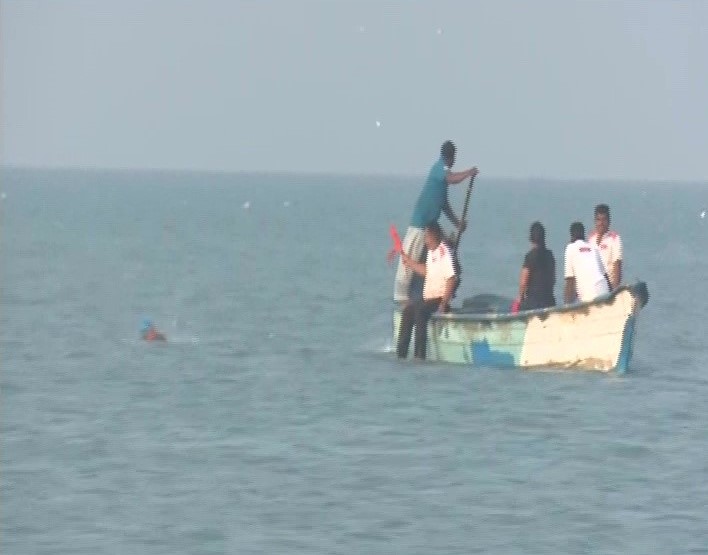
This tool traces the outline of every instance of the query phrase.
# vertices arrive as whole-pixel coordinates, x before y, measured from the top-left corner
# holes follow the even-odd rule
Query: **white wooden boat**
[[[427,347],[427,360],[487,367],[516,367],[526,369],[561,368],[595,370],[605,372],[614,371],[621,374],[628,370],[632,356],[639,312],[648,302],[649,294],[645,282],[638,282],[632,285],[624,285],[607,295],[587,303],[579,303],[538,310],[509,313],[510,301],[490,295],[482,295],[466,300],[462,307],[447,314],[434,314],[428,322]],[[398,307],[394,312],[394,339],[398,339],[401,311]]]

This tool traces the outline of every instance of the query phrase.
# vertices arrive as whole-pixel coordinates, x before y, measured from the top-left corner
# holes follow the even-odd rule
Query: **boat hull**
[[[627,371],[632,357],[638,313],[648,300],[647,284],[640,282],[633,285],[622,286],[611,294],[590,302],[512,314],[504,312],[457,312],[433,315],[428,323],[427,360],[468,365],[531,369],[556,368],[579,369],[623,373]],[[394,313],[394,338],[398,338],[402,310],[396,309]]]

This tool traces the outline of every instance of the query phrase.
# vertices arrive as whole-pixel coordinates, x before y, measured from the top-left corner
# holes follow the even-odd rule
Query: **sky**
[[[528,0],[391,1],[337,0],[1,0],[0,164],[14,166],[388,174],[423,175],[438,155],[441,142],[451,138],[458,146],[458,168],[477,165],[484,176],[497,177],[708,181],[708,1]]]

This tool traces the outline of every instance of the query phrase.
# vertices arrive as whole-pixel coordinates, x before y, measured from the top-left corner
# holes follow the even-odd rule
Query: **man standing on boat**
[[[457,184],[477,174],[479,170],[475,167],[459,172],[452,172],[451,169],[455,162],[456,148],[453,142],[449,140],[442,144],[440,158],[433,165],[415,205],[412,218],[403,241],[403,252],[407,257],[416,262],[420,262],[425,244],[424,233],[426,226],[437,223],[442,211],[458,230],[458,233],[464,230],[467,222],[458,219],[450,207],[448,200],[448,185]],[[410,286],[413,275],[413,270],[405,264],[403,255],[399,262],[394,285],[394,301],[404,304],[408,303]]]
[[[602,295],[609,293],[609,280],[598,250],[593,244],[585,241],[585,231],[582,222],[573,222],[570,227],[571,242],[567,246],[565,252],[565,281],[564,300],[566,304],[578,301],[583,302],[589,302]]]
[[[615,289],[620,286],[622,279],[622,242],[619,234],[614,231],[609,230],[610,220],[610,210],[608,204],[598,204],[594,210],[594,216],[595,228],[594,232],[590,235],[589,242],[597,247],[610,280],[611,289]]]
[[[421,263],[411,257],[404,252],[401,253],[401,262],[408,268],[424,277],[423,299],[417,299],[408,303],[402,313],[397,346],[397,354],[399,358],[407,358],[411,336],[415,325],[415,338],[414,355],[416,359],[424,360],[426,356],[427,330],[427,323],[431,315],[438,310],[444,313],[449,311],[449,304],[454,292],[458,278],[456,267],[451,249],[442,240],[444,235],[437,221],[427,225],[424,231],[424,241],[428,250],[425,264]]]

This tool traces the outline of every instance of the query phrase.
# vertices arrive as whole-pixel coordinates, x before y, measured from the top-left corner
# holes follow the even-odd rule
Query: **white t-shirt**
[[[565,252],[565,278],[575,278],[576,291],[580,301],[585,302],[591,301],[601,295],[609,293],[607,281],[604,276],[606,272],[599,251],[590,243],[579,239],[567,245]]]
[[[426,272],[423,295],[424,299],[428,300],[443,297],[445,294],[447,280],[455,275],[455,271],[452,254],[447,246],[442,241],[437,248],[432,251],[428,251],[426,261]]]
[[[599,250],[603,263],[608,275],[612,272],[616,261],[622,261],[622,243],[619,234],[613,231],[608,231],[602,238],[599,244],[597,242],[597,233],[593,232],[589,237],[588,242]]]

